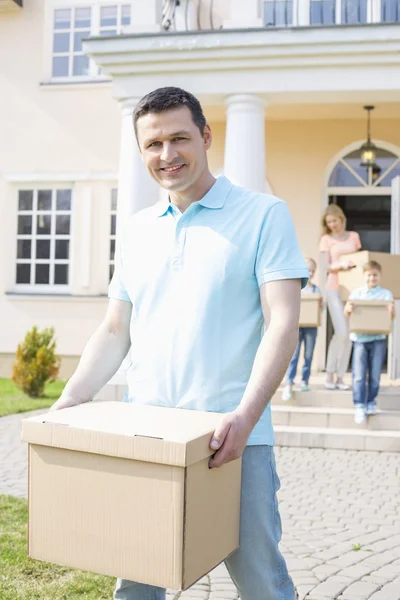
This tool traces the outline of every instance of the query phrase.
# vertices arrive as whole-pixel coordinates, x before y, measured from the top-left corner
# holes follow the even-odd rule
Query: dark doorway
[[[329,198],[329,204],[337,204],[345,213],[347,220],[347,229],[351,231],[355,231],[359,234],[361,241],[363,250],[379,252],[390,252],[391,214],[391,195],[364,196],[360,195],[331,195]],[[327,326],[327,350],[328,352],[329,343],[333,334],[333,327],[328,311]],[[385,371],[387,366],[387,361],[385,361]]]
[[[333,195],[329,197],[329,204],[334,203],[341,207],[347,218],[347,229],[355,231],[359,233],[363,250],[367,250],[379,252],[390,252],[391,207],[391,196],[387,195],[368,196],[340,195]]]

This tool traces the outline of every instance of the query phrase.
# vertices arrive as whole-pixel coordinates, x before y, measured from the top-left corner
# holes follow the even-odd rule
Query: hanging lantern
[[[371,140],[370,131],[370,116],[371,112],[374,108],[374,106],[364,106],[364,108],[367,112],[368,116],[367,127],[367,141],[361,146],[360,151],[360,160],[361,158],[360,166],[365,167],[374,167],[376,159],[376,153],[377,149],[375,145]]]

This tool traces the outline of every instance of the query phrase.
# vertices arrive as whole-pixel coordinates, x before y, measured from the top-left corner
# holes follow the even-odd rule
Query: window
[[[336,13],[335,9],[336,5],[336,0],[310,0],[310,24],[315,25],[331,25],[335,24],[336,20]]]
[[[69,281],[70,242],[71,222],[72,194],[71,189],[52,189],[43,188],[35,189],[20,190],[18,194],[17,256],[16,267],[16,284],[28,286],[67,286]]]
[[[111,209],[110,232],[110,239],[109,262],[109,280],[111,281],[114,271],[114,267],[116,236],[116,229],[117,207],[117,198],[118,190],[115,188],[111,190]]]
[[[292,0],[266,0],[264,3],[264,21],[266,26],[291,26],[293,23],[293,4]]]
[[[393,179],[400,174],[400,157],[382,148],[377,148],[376,155],[376,159],[374,167],[362,167],[360,164],[360,151],[358,150],[351,152],[339,160],[331,174],[329,182],[329,186],[336,187],[390,187]]]
[[[131,17],[129,4],[105,6],[92,5],[59,9],[54,10],[53,32],[52,75],[55,78],[85,77],[99,75],[99,70],[83,51],[82,44],[83,39],[96,35],[117,35],[121,33],[122,27],[130,24]]]
[[[381,0],[381,22],[400,22],[400,0]]]
[[[367,0],[342,0],[342,24],[356,24],[367,23]]]
[[[100,35],[105,36],[110,36],[120,34],[123,26],[130,24],[130,5],[118,5],[114,6],[102,6],[100,9]]]

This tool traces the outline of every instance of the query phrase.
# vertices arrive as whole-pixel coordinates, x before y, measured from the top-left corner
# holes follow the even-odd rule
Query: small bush
[[[23,342],[17,346],[16,360],[13,366],[12,375],[12,379],[18,388],[31,397],[39,397],[43,396],[45,383],[49,381],[54,381],[58,376],[60,365],[60,359],[55,353],[56,343],[53,339],[54,333],[54,328],[45,329],[39,332],[35,325],[27,334]]]

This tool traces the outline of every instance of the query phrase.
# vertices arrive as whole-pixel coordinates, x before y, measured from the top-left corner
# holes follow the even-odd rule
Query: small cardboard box
[[[354,306],[349,319],[349,324],[351,332],[355,333],[374,334],[390,334],[392,327],[392,319],[388,309],[390,302],[366,300],[351,300]]]
[[[316,327],[320,326],[321,308],[321,296],[317,294],[306,294],[301,296],[301,303],[299,325],[301,327]]]
[[[119,402],[93,402],[26,419],[22,423],[22,439],[29,443],[29,508],[28,553],[32,558],[157,586],[184,590],[207,573],[239,546],[241,459],[235,460],[218,469],[208,469],[208,462],[212,452],[209,447],[211,436],[223,415],[196,411],[135,405]]]
[[[363,265],[367,262],[373,260],[379,263],[382,268],[381,286],[392,291],[394,298],[400,299],[400,255],[386,253],[365,251],[360,251],[355,253],[342,256],[342,261],[350,260],[357,266],[349,271],[339,271],[340,296],[343,301],[347,300],[351,292],[355,289],[365,286],[363,271]]]

